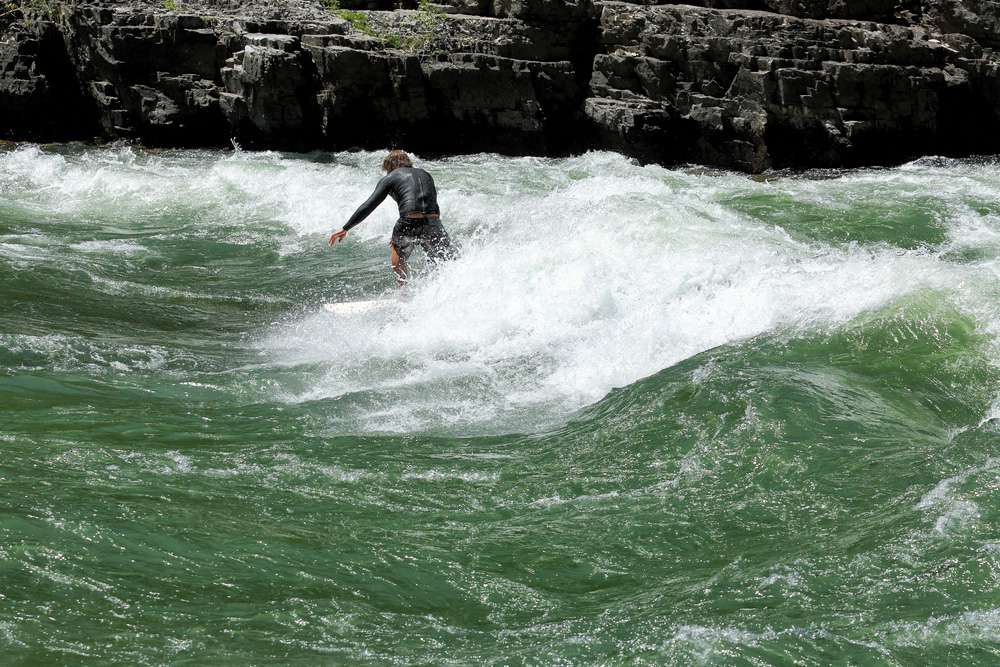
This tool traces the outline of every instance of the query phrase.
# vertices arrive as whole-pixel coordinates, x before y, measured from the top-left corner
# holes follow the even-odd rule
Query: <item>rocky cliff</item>
[[[491,150],[545,155],[605,147],[659,163],[693,162],[753,172],[774,168],[885,163],[927,153],[963,154],[997,152],[1000,138],[1000,8],[982,0],[704,0],[705,6],[577,0],[444,0],[447,4],[415,4],[397,0],[286,1],[270,0],[202,0],[198,2],[65,2],[26,0],[0,16],[0,133],[8,139],[55,140],[100,137],[174,146],[226,146],[233,138],[246,147],[293,149],[403,146],[426,154]]]

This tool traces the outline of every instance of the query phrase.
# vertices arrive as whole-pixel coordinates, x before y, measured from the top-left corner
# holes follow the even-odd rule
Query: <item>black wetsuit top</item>
[[[439,214],[435,184],[429,173],[422,169],[411,167],[401,167],[394,170],[380,180],[371,196],[355,212],[342,229],[348,230],[361,222],[373,212],[385,199],[388,194],[397,202],[400,219],[411,213]]]

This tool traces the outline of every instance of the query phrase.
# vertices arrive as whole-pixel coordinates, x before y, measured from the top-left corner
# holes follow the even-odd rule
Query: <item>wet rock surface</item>
[[[306,149],[403,146],[425,153],[486,151],[545,154],[608,148],[659,163],[693,162],[753,172],[774,168],[888,163],[927,153],[958,154],[1000,151],[1000,60],[993,51],[1000,19],[991,4],[970,0],[936,0],[913,6],[876,0],[705,0],[704,6],[570,0],[445,0],[439,4],[360,0],[336,10],[311,1],[205,0],[174,4],[171,12],[152,2],[49,3],[54,11],[6,17],[0,42],[0,131],[4,138],[40,140],[91,138],[138,140],[152,145],[222,146],[234,140],[249,148]]]

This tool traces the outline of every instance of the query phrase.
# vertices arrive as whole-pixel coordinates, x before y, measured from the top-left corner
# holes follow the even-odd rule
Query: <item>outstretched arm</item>
[[[385,199],[389,192],[389,176],[387,175],[380,180],[371,196],[359,207],[344,226],[343,230],[349,230],[367,218]]]
[[[354,213],[340,231],[334,232],[331,236],[329,242],[331,246],[346,237],[348,230],[360,223],[370,215],[385,199],[389,192],[389,181],[388,176],[384,176],[378,183],[373,193]]]

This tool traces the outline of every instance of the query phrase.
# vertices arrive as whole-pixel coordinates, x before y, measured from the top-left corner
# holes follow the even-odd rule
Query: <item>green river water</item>
[[[1000,162],[925,159],[893,169],[777,175],[764,181],[702,170],[643,167],[610,152],[560,159],[467,156],[424,162],[437,179],[445,225],[462,246],[462,257],[432,272],[423,267],[401,296],[394,292],[385,247],[395,216],[389,201],[333,251],[324,242],[376,183],[382,153],[284,154],[27,145],[0,148],[0,663],[21,665],[236,665],[997,664],[1000,660]],[[323,311],[323,302],[397,298],[392,307],[345,317]]]

